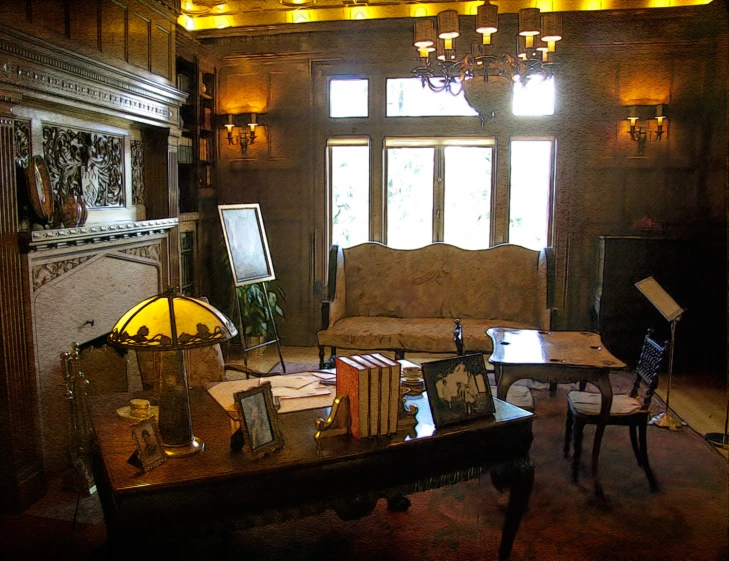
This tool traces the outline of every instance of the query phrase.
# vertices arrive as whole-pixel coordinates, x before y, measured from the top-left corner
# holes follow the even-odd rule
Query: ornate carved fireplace
[[[99,11],[82,12],[87,2],[54,3],[67,14],[55,17],[22,7],[27,3],[14,3],[0,15],[0,138],[0,392],[0,445],[4,453],[0,468],[0,508],[20,510],[45,493],[46,481],[68,468],[69,408],[64,396],[59,353],[69,350],[72,342],[84,343],[108,332],[124,311],[142,299],[179,283],[177,140],[180,135],[179,108],[187,95],[174,88],[176,4],[173,0],[126,0],[122,3],[99,3]],[[50,186],[39,194],[50,197],[58,208],[67,198],[79,204],[79,215],[57,213],[44,218],[35,213],[26,171],[30,162],[46,164]]]

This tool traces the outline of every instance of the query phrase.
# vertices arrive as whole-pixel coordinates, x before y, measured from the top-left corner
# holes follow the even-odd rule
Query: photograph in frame
[[[131,429],[137,450],[137,456],[142,468],[145,472],[149,471],[159,466],[167,460],[155,415],[131,425]]]
[[[274,401],[270,383],[266,382],[261,385],[247,390],[235,393],[234,398],[235,405],[240,419],[241,429],[243,436],[243,451],[246,456],[253,459],[258,458],[284,446],[284,440],[279,426],[278,415]]]
[[[422,371],[435,427],[457,423],[493,415],[495,409],[482,353],[472,354],[422,363]]]
[[[225,241],[235,285],[239,286],[273,280],[275,277],[259,204],[218,205],[218,208]]]

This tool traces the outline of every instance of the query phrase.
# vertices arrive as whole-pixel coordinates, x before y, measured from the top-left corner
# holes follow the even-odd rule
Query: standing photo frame
[[[493,415],[495,408],[488,380],[483,354],[477,353],[455,357],[425,362],[421,366],[434,423],[436,427],[457,423]]]
[[[236,287],[273,280],[275,276],[259,204],[249,204],[219,205],[218,209],[234,281]]]
[[[135,423],[130,426],[137,450],[137,456],[142,468],[145,472],[149,471],[159,466],[167,460],[155,415]]]
[[[241,429],[243,436],[243,451],[246,456],[252,459],[256,459],[284,446],[284,439],[279,426],[278,413],[275,406],[270,382],[266,382],[258,386],[234,394],[234,403],[240,419]]]

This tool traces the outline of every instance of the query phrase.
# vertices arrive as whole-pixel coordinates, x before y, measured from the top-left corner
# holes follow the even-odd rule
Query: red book
[[[370,368],[350,357],[335,357],[336,373],[336,391],[338,396],[347,396],[349,400],[349,407],[351,424],[350,428],[352,435],[356,438],[370,437],[369,401],[370,397],[369,388],[369,380]]]

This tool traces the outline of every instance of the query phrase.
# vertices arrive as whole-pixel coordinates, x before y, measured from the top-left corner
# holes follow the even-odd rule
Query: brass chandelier
[[[462,90],[464,81],[481,75],[486,82],[492,79],[504,78],[525,84],[531,79],[537,77],[543,79],[551,77],[554,72],[555,43],[562,39],[562,15],[555,13],[542,14],[538,8],[527,8],[519,10],[519,29],[516,38],[516,56],[506,53],[494,53],[491,36],[498,31],[498,7],[487,2],[477,8],[476,31],[483,35],[482,44],[474,43],[469,53],[460,57],[456,55],[455,40],[460,34],[458,12],[454,10],[441,11],[437,16],[437,28],[433,18],[417,18],[414,27],[414,45],[418,50],[420,63],[412,72],[434,92],[446,91],[457,96]],[[435,63],[431,64],[430,55],[435,52]]]

